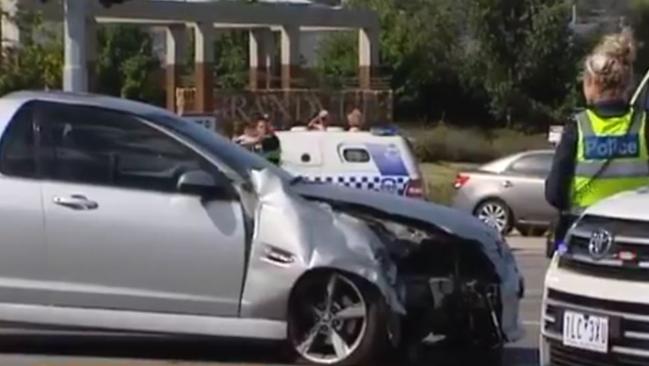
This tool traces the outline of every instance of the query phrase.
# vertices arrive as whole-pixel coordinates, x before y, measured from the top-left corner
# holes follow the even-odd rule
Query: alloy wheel
[[[486,224],[496,229],[502,233],[506,231],[509,224],[509,213],[507,209],[502,204],[495,202],[488,202],[481,206],[477,213],[477,217]]]
[[[365,336],[367,328],[368,316],[367,305],[362,292],[355,283],[341,274],[333,273],[319,281],[312,283],[309,290],[312,295],[301,298],[297,310],[300,314],[295,314],[299,320],[296,324],[296,328],[292,342],[297,353],[307,361],[317,364],[335,364],[345,360],[357,350]],[[314,292],[319,292],[322,296],[317,296]]]

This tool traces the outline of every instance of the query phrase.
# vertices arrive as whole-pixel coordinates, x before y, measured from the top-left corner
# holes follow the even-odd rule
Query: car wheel
[[[512,216],[511,211],[505,203],[499,200],[489,200],[480,204],[475,211],[475,216],[486,224],[496,229],[501,233],[506,235],[510,233],[512,229]]]
[[[547,229],[542,227],[526,225],[520,225],[516,227],[517,230],[522,236],[527,237],[539,237],[544,236],[544,235],[547,231]]]
[[[301,359],[311,364],[343,366],[373,364],[379,354],[385,351],[388,345],[388,312],[387,307],[380,293],[356,278],[337,272],[314,274],[299,282],[291,298],[287,319],[288,323],[288,339],[291,347]]]

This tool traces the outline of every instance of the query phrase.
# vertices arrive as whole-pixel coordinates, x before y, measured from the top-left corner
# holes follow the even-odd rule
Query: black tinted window
[[[370,161],[370,156],[368,152],[364,149],[358,148],[348,148],[343,151],[344,158],[347,162],[358,163],[362,163]]]
[[[43,136],[44,147],[48,152],[48,158],[44,165],[46,177],[56,180],[170,192],[175,190],[179,176],[186,171],[207,167],[200,158],[189,149],[171,138],[140,121],[137,117],[96,108],[74,106],[46,105],[36,113]]]
[[[21,108],[10,122],[3,136],[0,146],[0,170],[4,175],[23,177],[34,177],[36,173],[35,144],[33,123],[31,110],[31,106],[28,105]]]
[[[528,155],[524,156],[517,160],[510,166],[510,170],[517,173],[526,174],[537,176],[544,176],[548,174],[551,168],[553,155],[544,153],[542,154],[536,154]]]

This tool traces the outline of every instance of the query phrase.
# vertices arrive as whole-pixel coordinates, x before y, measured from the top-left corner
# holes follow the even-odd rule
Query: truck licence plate
[[[608,353],[609,326],[609,319],[606,317],[591,315],[587,315],[582,313],[571,311],[565,311],[563,319],[563,344],[571,347],[603,353]]]

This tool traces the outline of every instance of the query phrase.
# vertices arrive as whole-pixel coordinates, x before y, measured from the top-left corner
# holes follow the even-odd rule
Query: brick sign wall
[[[371,91],[352,90],[335,92],[325,91],[297,90],[285,91],[275,90],[232,92],[217,90],[215,94],[215,106],[218,123],[235,123],[252,121],[258,113],[266,113],[270,115],[273,121],[281,127],[287,127],[306,123],[322,109],[327,109],[332,117],[333,123],[341,125],[345,124],[347,114],[354,108],[362,109],[367,124],[392,122],[393,93],[389,90]],[[193,101],[191,89],[185,89],[185,110],[191,114],[193,107]]]

